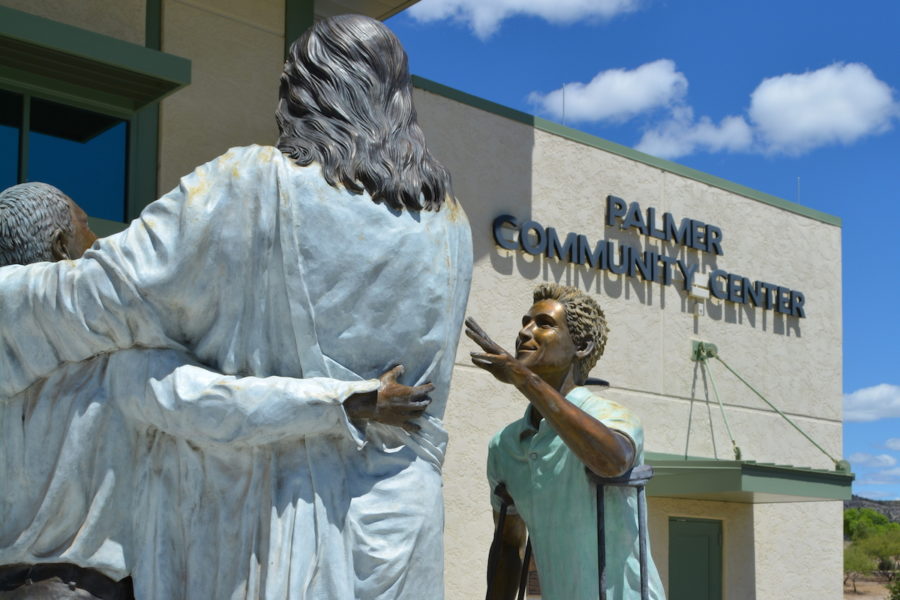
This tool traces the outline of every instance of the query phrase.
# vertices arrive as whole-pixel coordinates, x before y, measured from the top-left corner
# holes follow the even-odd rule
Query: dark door
[[[669,600],[722,600],[722,521],[669,517]]]

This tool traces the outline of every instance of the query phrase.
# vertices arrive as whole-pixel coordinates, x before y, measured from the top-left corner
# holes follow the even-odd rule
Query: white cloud
[[[645,132],[635,148],[640,151],[665,158],[672,159],[693,153],[699,150],[712,152],[725,151],[746,151],[753,145],[753,131],[742,116],[726,116],[717,125],[706,115],[695,121],[692,108],[683,105],[673,110],[671,118],[659,125]]]
[[[800,154],[821,146],[837,143],[849,144],[864,136],[885,132],[899,112],[891,88],[877,78],[866,65],[858,63],[835,63],[821,69],[800,74],[785,74],[763,80],[752,93],[749,114],[767,151],[794,154]]]
[[[900,451],[900,438],[889,438],[885,443],[885,447],[892,450]]]
[[[854,468],[862,466],[867,467],[878,468],[892,467],[898,463],[895,458],[887,454],[873,455],[865,453],[853,453],[848,459],[851,464]]]
[[[798,74],[786,74],[763,80],[752,93],[747,117],[739,115],[726,116],[717,125],[707,115],[695,120],[692,109],[684,104],[674,103],[670,117],[647,129],[635,147],[639,150],[666,158],[676,158],[696,152],[740,151],[771,154],[778,153],[798,155],[822,146],[839,143],[849,144],[864,136],[882,133],[890,129],[895,118],[900,117],[900,103],[895,101],[893,92],[887,84],[877,79],[867,65],[835,63],[819,70]]]
[[[479,38],[485,39],[496,31],[503,20],[516,15],[536,16],[555,24],[565,24],[588,19],[610,19],[620,14],[636,11],[642,0],[422,0],[407,10],[408,15],[421,22],[428,22],[446,19],[451,19],[468,24]]]
[[[900,484],[900,468],[893,468],[862,476],[858,481],[854,482],[854,489],[858,486],[874,486],[883,487],[888,486],[894,489],[890,490],[885,494],[896,496],[900,490],[897,489],[898,484]],[[867,493],[865,495],[873,498],[875,494]]]
[[[857,422],[865,422],[888,418],[900,418],[900,386],[889,384],[880,384],[875,386],[864,388],[844,396],[844,417],[846,421]]]
[[[636,115],[656,108],[670,106],[681,100],[687,92],[688,82],[683,73],[677,71],[673,60],[661,59],[640,66],[633,70],[615,69],[601,71],[588,83],[573,82],[546,94],[531,92],[528,100],[538,106],[540,112],[547,113],[556,118],[564,118],[568,121],[624,121]]]

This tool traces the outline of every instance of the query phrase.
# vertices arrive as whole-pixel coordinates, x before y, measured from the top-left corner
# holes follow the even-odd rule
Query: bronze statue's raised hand
[[[489,337],[487,333],[479,326],[475,320],[470,317],[465,320],[466,328],[465,332],[467,336],[480,346],[485,353],[471,352],[470,356],[473,364],[491,373],[495,378],[504,383],[514,383],[518,376],[526,376],[528,369],[522,363]]]
[[[350,417],[356,419],[367,419],[394,426],[399,426],[410,432],[418,431],[420,427],[412,421],[424,413],[431,402],[429,395],[435,388],[430,382],[419,386],[407,386],[397,382],[397,378],[403,374],[405,368],[401,365],[397,365],[380,376],[381,386],[377,391],[365,394],[354,394],[343,404]]]

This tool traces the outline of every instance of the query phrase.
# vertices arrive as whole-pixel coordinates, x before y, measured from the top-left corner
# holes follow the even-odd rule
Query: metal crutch
[[[488,560],[488,577],[486,599],[490,600],[492,596],[492,588],[494,577],[499,559],[499,550],[506,517],[509,506],[514,505],[513,500],[506,490],[505,484],[501,483],[496,486],[494,492],[501,500],[501,507]],[[519,579],[517,600],[524,600],[527,587],[528,571],[531,555],[531,548],[530,535],[526,539],[525,553]]]
[[[604,521],[605,517],[604,499],[606,486],[629,487],[634,487],[637,495],[640,574],[641,584],[641,600],[649,600],[648,568],[647,529],[647,520],[645,498],[645,486],[653,475],[653,468],[649,465],[637,465],[619,477],[609,478],[601,477],[588,470],[588,476],[596,486],[597,512],[599,595],[600,600],[606,600],[606,554]]]

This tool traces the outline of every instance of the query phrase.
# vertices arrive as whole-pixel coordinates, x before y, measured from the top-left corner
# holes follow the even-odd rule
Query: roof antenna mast
[[[562,123],[565,127],[566,123],[566,114],[565,110],[566,100],[565,96],[566,88],[566,83],[564,83],[562,89]]]

